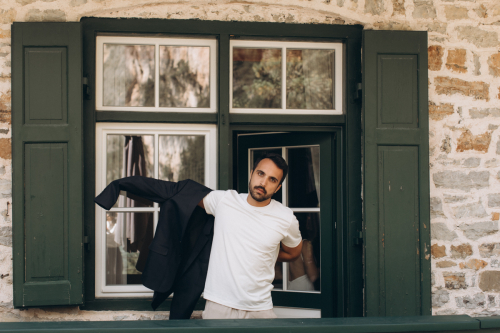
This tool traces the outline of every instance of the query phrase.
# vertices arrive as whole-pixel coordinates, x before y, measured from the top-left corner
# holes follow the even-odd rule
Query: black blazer
[[[160,211],[155,236],[149,248],[149,253],[142,275],[142,281],[145,286],[155,291],[152,304],[154,310],[174,291],[174,296],[171,304],[170,319],[189,319],[195,306],[203,291],[205,283],[213,236],[213,216],[209,215],[201,208],[196,205],[212,190],[192,180],[186,180],[176,183],[139,176],[134,176],[116,180],[112,182],[95,198],[95,202],[108,211],[115,203],[121,190],[160,204]]]

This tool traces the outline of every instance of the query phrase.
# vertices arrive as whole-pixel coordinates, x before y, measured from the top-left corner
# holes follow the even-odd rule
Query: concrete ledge
[[[315,319],[271,319],[263,320],[259,319],[237,320],[188,320],[166,321],[129,321],[107,322],[46,322],[0,323],[0,332],[69,332],[74,333],[79,332],[83,333],[110,332],[177,332],[181,330],[186,333],[197,332],[253,332],[257,330],[261,333],[285,333],[306,332],[311,333],[332,332],[345,333],[354,332],[358,333],[369,332],[456,332],[477,331],[481,329],[480,320],[464,315],[458,316],[428,316],[394,317],[333,318]]]

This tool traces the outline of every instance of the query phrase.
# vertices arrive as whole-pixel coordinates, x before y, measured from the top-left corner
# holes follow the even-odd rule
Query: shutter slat
[[[14,307],[67,305],[82,304],[83,296],[83,177],[82,70],[81,30],[79,23],[14,23],[12,30],[12,87],[13,213]]]

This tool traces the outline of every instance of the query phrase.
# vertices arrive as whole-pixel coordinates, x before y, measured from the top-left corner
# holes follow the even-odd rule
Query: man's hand
[[[286,246],[282,243],[280,243],[280,249],[277,260],[279,262],[288,262],[293,261],[297,258],[298,258],[301,252],[302,248],[302,240],[299,245],[297,247],[291,248]]]

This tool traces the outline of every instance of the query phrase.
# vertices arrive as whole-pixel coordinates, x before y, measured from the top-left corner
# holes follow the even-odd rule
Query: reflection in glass
[[[288,163],[290,167],[288,177],[288,207],[305,208],[319,207],[320,197],[319,157],[319,146],[311,146],[313,147],[293,148],[288,148]]]
[[[201,184],[205,184],[205,136],[171,135],[161,135],[159,138],[159,179],[176,182],[185,179],[191,179]]]
[[[282,84],[281,79],[281,75],[282,71],[281,66],[281,49],[245,48],[233,48],[233,108],[281,108],[281,88]]]
[[[155,102],[154,95],[155,73],[155,68],[154,45],[132,45],[104,44],[103,49],[103,106],[154,106]]]
[[[210,47],[178,46],[160,46],[160,100],[159,107],[190,107],[207,108],[210,104],[210,89],[209,85],[210,63]]]
[[[296,212],[295,215],[299,222],[299,226],[303,241],[303,245],[301,255],[294,261],[288,264],[289,269],[287,290],[310,291],[320,291],[320,224],[319,213],[300,213]]]
[[[286,105],[287,109],[303,109],[330,110],[334,108],[334,61],[335,51],[323,49],[311,49],[293,50],[287,49],[286,68]]]
[[[141,272],[144,268],[149,250],[149,246],[152,242],[154,225],[153,220],[153,213],[135,213],[129,212],[125,213],[111,212],[106,213],[106,285],[120,285],[141,284]]]
[[[106,185],[112,181],[121,178],[138,175],[139,176],[154,177],[154,136],[150,135],[137,136],[119,135],[107,135],[106,142]],[[121,192],[116,204],[112,207],[153,207],[153,202],[132,195],[125,192]]]
[[[263,155],[268,153],[272,153],[280,155],[282,155],[282,149],[278,148],[279,149],[274,149],[270,148],[272,149],[259,149],[251,150],[251,156],[250,167],[251,171],[253,169],[254,161],[255,161]],[[281,188],[272,196],[272,200],[273,199],[281,203],[282,203],[282,188]]]

